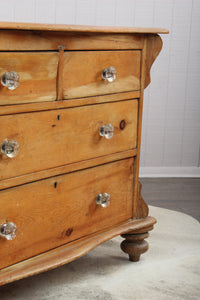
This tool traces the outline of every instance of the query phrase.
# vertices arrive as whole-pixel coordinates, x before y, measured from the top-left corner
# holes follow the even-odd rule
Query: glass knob
[[[12,72],[5,73],[2,75],[1,80],[1,84],[6,87],[10,90],[13,90],[17,88],[19,84],[19,75],[17,72],[13,71],[10,71]]]
[[[110,198],[111,198],[109,194],[108,193],[104,193],[102,194],[98,194],[96,198],[96,204],[101,206],[104,207],[104,208],[109,206],[110,202]]]
[[[18,153],[19,149],[19,145],[16,141],[12,140],[7,140],[7,139],[3,141],[1,145],[1,153],[5,155],[10,158],[11,158],[15,157]]]
[[[113,82],[116,78],[117,72],[115,68],[111,66],[112,67],[106,68],[102,71],[102,77],[103,79],[108,81],[109,82]]]
[[[104,136],[107,140],[108,139],[112,138],[114,131],[114,127],[110,124],[106,124],[108,125],[104,125],[100,127],[99,132],[100,136]]]
[[[6,223],[0,225],[0,236],[1,236],[7,239],[8,240],[13,240],[16,236],[17,231],[17,227],[14,223],[10,222],[6,222]]]

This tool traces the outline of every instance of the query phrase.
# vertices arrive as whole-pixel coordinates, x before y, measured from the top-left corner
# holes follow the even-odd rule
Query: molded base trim
[[[74,260],[82,256],[99,245],[112,238],[118,235],[130,232],[132,233],[136,232],[145,231],[151,230],[156,222],[156,219],[152,217],[146,217],[148,218],[137,220],[131,220],[125,223],[104,232],[99,233],[83,238],[62,246],[39,255],[0,270],[0,285],[2,285],[30,276],[61,266]]]

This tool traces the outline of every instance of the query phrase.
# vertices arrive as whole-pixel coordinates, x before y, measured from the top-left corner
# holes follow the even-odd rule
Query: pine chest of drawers
[[[168,33],[162,29],[117,28],[35,24],[0,23],[0,142],[1,146],[0,161],[0,284],[5,284],[62,265],[75,259],[114,236],[121,235],[124,239],[121,245],[122,250],[128,254],[131,261],[138,261],[141,254],[147,250],[148,244],[144,240],[156,221],[153,217],[148,216],[148,208],[141,195],[141,186],[138,180],[140,152],[143,94],[144,88],[150,83],[150,67],[162,48],[162,41],[157,33]]]

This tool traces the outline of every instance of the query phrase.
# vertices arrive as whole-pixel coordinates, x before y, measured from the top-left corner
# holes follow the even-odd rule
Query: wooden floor
[[[141,178],[140,180],[142,184],[142,194],[144,199],[148,205],[152,205],[182,212],[190,215],[200,221],[200,178]]]

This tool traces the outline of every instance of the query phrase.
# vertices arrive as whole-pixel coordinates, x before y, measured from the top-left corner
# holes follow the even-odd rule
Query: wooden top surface
[[[114,33],[151,33],[149,34],[155,33],[166,34],[170,32],[166,29],[158,28],[148,28],[126,27],[114,27],[100,26],[78,25],[72,25],[52,24],[26,23],[4,22],[0,22],[0,29],[7,29],[28,30],[35,30],[56,31],[77,32],[85,32]]]

